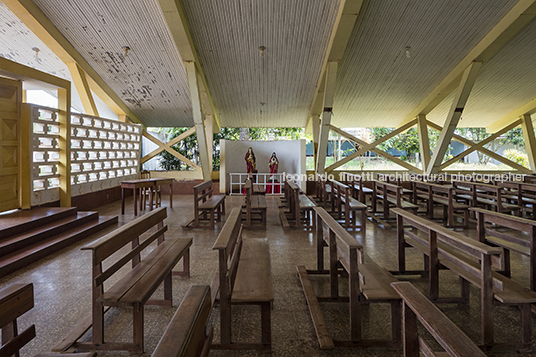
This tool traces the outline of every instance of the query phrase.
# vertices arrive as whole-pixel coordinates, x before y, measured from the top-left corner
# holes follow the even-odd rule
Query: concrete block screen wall
[[[306,150],[305,145],[305,140],[276,141],[240,141],[220,140],[220,189],[221,193],[229,192],[229,173],[246,173],[246,167],[245,156],[249,147],[252,147],[256,158],[256,168],[259,173],[270,173],[268,163],[273,152],[276,152],[279,161],[278,172],[280,173],[284,172],[289,174],[306,176],[305,154]],[[306,189],[306,181],[303,180],[299,183],[303,191]]]

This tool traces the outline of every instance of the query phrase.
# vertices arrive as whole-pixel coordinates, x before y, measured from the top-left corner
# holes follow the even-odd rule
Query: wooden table
[[[125,207],[125,189],[133,189],[134,205],[134,215],[137,216],[137,192],[143,188],[150,188],[150,210],[152,210],[153,204],[153,192],[156,186],[156,179],[139,179],[135,180],[121,181],[122,197],[122,206],[121,211],[124,215]],[[140,212],[142,209],[142,205],[143,201],[140,193]]]
[[[152,178],[151,180],[155,181],[155,186],[169,185],[170,189],[170,207],[173,207],[173,184],[175,180],[176,179],[170,178]]]

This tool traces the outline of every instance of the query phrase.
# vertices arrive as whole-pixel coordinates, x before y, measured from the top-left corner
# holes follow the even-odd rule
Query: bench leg
[[[144,314],[144,309],[143,305],[139,304],[135,304],[133,307],[133,340],[136,347],[136,352],[143,353],[144,331],[143,332]]]
[[[404,356],[409,357],[419,357],[420,353],[419,341],[418,336],[418,329],[417,318],[414,312],[405,304],[403,304],[403,329],[404,341],[403,348]]]
[[[172,304],[172,273],[170,272],[164,279],[164,300],[170,302],[170,307]]]
[[[470,282],[465,279],[461,277],[460,278],[461,297],[463,304],[464,304],[468,305],[470,300]]]
[[[361,212],[361,228],[364,236],[366,233],[366,221],[367,223],[366,209],[362,209]]]
[[[402,334],[401,328],[402,320],[402,310],[401,306],[402,302],[401,300],[392,300],[391,303],[391,332],[392,340],[397,343],[401,342]]]
[[[266,302],[261,304],[261,340],[263,345],[267,345],[271,347],[271,319],[270,302]]]
[[[214,221],[214,216],[215,210],[210,210],[210,214],[209,218],[210,216],[211,227],[213,228],[215,224]]]
[[[531,345],[532,327],[531,304],[520,304],[521,315],[522,335],[522,342],[525,347],[530,349]]]

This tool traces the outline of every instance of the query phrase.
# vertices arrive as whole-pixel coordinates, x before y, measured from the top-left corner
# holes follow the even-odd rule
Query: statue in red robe
[[[270,173],[273,174],[278,172],[278,166],[279,162],[275,152],[273,152],[271,157],[269,161],[269,165]]]
[[[253,173],[256,169],[256,160],[255,155],[251,147],[250,148],[249,146],[248,151],[245,156],[245,159],[247,167],[247,173]]]

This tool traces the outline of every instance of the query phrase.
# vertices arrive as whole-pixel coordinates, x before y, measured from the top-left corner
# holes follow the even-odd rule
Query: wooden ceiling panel
[[[104,0],[73,0],[67,1],[45,0],[34,0],[35,3],[75,48],[146,126],[193,126],[191,105],[184,66],[171,36],[157,0],[108,1]]]
[[[536,50],[536,22],[533,21],[528,25],[498,53],[482,66],[458,126],[463,127],[487,127],[516,110],[536,97]],[[428,119],[440,125],[444,122],[452,99],[448,98],[428,115]]]
[[[410,113],[498,22],[515,4],[516,0],[502,0],[498,1],[478,0],[469,1],[447,0],[414,1],[409,0],[383,0],[379,1],[367,1],[361,11],[344,56],[339,67],[338,82],[335,98],[333,124],[340,127],[361,127],[394,126]],[[405,55],[408,46],[410,58]]]
[[[339,4],[340,0],[317,0],[313,1],[291,0],[287,1],[273,0],[254,1],[246,0],[184,0],[182,2],[194,43],[222,126],[239,127],[302,127],[306,125],[308,111],[313,97]],[[258,47],[265,46],[263,57]]]

